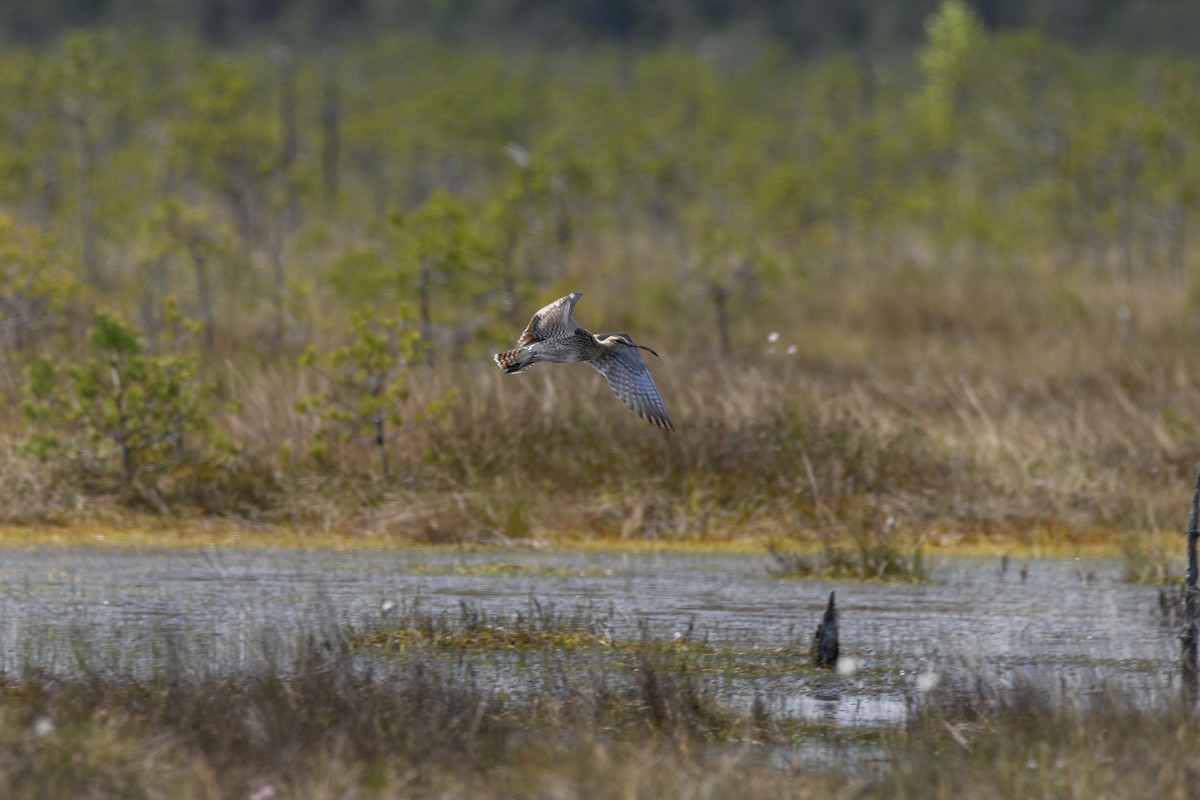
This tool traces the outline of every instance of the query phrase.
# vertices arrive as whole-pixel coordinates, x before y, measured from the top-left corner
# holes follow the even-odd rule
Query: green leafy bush
[[[212,386],[199,378],[196,357],[180,353],[154,354],[146,352],[139,330],[115,314],[96,312],[88,339],[88,353],[79,359],[62,362],[43,356],[34,360],[27,369],[24,410],[36,429],[27,444],[42,459],[60,459],[85,478],[116,490],[124,497],[142,497],[161,507],[165,501],[158,487],[160,481],[231,447],[213,419]],[[170,315],[177,322],[183,322],[173,308]]]

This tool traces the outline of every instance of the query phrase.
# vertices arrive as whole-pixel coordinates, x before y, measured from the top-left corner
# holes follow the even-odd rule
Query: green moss
[[[610,577],[616,574],[612,569],[559,567],[550,565],[534,565],[497,561],[473,564],[449,565],[439,565],[421,564],[413,568],[413,573],[428,575],[455,575],[533,577]]]

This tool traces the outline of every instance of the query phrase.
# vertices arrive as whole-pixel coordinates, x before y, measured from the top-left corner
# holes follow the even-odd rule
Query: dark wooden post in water
[[[1198,575],[1197,540],[1200,535],[1198,528],[1200,513],[1200,468],[1198,468],[1196,480],[1193,491],[1187,526],[1187,555],[1188,563],[1185,590],[1184,629],[1182,640],[1182,675],[1184,699],[1188,705],[1195,705],[1198,692],[1197,631],[1197,585]]]
[[[838,631],[838,614],[835,604],[835,592],[831,591],[827,607],[814,635],[812,650],[812,655],[815,667],[835,668],[839,654]]]

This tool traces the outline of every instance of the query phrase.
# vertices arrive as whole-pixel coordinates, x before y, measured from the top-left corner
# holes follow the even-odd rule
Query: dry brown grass
[[[620,406],[590,369],[546,365],[518,377],[502,375],[487,358],[502,342],[482,342],[460,359],[417,368],[412,378],[415,405],[455,387],[458,397],[447,417],[406,433],[391,446],[398,479],[385,484],[375,475],[369,452],[353,445],[332,448],[320,463],[307,454],[316,421],[296,410],[296,402],[319,385],[319,379],[285,359],[248,356],[208,364],[230,405],[219,417],[242,450],[218,469],[186,478],[173,510],[183,519],[213,515],[256,525],[379,535],[416,542],[584,539],[723,540],[748,537],[798,544],[844,540],[868,529],[892,531],[925,545],[1081,546],[1177,528],[1200,443],[1195,422],[1200,416],[1196,352],[1200,323],[1192,296],[1152,277],[1134,284],[1089,276],[910,267],[863,273],[816,273],[736,306],[734,353],[719,355],[704,304],[657,311],[642,295],[581,279],[588,305],[579,315],[633,330],[665,356],[650,363],[679,431],[671,436],[652,429]],[[111,502],[64,484],[18,449],[23,426],[11,402],[0,515],[7,522],[87,519],[112,510]],[[19,364],[2,370],[9,397],[19,396]]]
[[[1002,685],[978,674],[947,675],[941,688],[913,703],[916,712],[908,724],[891,730],[840,731],[761,713],[737,713],[713,700],[704,675],[669,643],[643,640],[630,669],[562,667],[553,657],[523,659],[513,677],[538,688],[531,695],[509,694],[464,666],[461,655],[478,643],[428,648],[393,656],[387,669],[354,661],[336,630],[324,629],[297,649],[296,659],[247,674],[198,675],[184,663],[166,663],[153,679],[86,671],[70,677],[29,671],[0,680],[0,793],[11,798],[486,798],[803,798],[1190,797],[1200,768],[1200,738],[1193,715],[1165,695],[1157,705],[1114,691],[1066,692],[1055,683]],[[791,765],[795,745],[824,752],[824,767]]]

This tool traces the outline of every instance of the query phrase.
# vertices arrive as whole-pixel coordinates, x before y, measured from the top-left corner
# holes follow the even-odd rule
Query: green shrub
[[[42,459],[60,459],[86,480],[115,488],[124,497],[142,496],[161,506],[164,500],[156,487],[161,479],[209,459],[216,452],[229,449],[230,444],[213,420],[212,386],[198,377],[196,357],[187,354],[147,354],[139,329],[108,312],[96,312],[88,340],[88,354],[77,360],[62,362],[39,356],[27,369],[24,411],[35,427],[27,446]],[[179,320],[173,307],[169,313]]]
[[[391,478],[386,443],[410,428],[443,413],[452,397],[452,393],[434,397],[418,409],[408,409],[410,394],[408,383],[411,367],[421,362],[424,352],[420,333],[409,325],[404,315],[387,317],[361,309],[352,315],[350,325],[355,338],[349,343],[321,356],[311,347],[300,357],[303,365],[320,369],[329,381],[327,390],[304,399],[299,404],[301,411],[316,411],[322,422],[316,430],[313,454],[319,458],[324,456],[327,443],[335,437],[344,442],[369,443],[375,447],[383,480]]]

